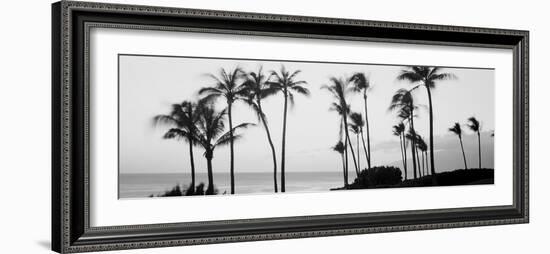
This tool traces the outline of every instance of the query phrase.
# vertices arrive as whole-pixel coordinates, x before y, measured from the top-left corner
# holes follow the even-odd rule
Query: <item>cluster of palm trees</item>
[[[231,188],[230,193],[235,194],[235,173],[234,144],[243,134],[238,132],[256,124],[248,123],[233,124],[233,106],[237,103],[242,103],[255,112],[259,123],[263,126],[272,157],[273,171],[273,184],[274,192],[286,192],[285,169],[286,135],[287,129],[287,114],[289,107],[294,104],[296,95],[308,96],[311,92],[304,86],[308,82],[298,79],[301,70],[289,71],[282,65],[280,69],[266,72],[260,67],[255,71],[246,71],[238,67],[230,71],[222,68],[217,75],[206,74],[214,84],[201,88],[198,92],[197,102],[187,101],[173,105],[170,113],[166,115],[159,115],[154,118],[155,123],[171,126],[163,137],[169,139],[180,139],[188,143],[191,172],[191,189],[195,186],[195,168],[193,148],[197,146],[202,148],[207,162],[208,184],[206,194],[214,194],[214,182],[212,168],[212,161],[215,149],[220,146],[229,145],[230,164],[229,168]],[[393,135],[399,137],[405,180],[409,178],[407,174],[407,151],[410,147],[413,178],[436,174],[436,167],[434,157],[434,119],[432,100],[432,92],[437,82],[456,78],[455,74],[443,72],[439,67],[411,66],[403,68],[396,78],[400,81],[407,81],[411,87],[397,90],[392,97],[388,110],[396,113],[399,122],[393,126]],[[368,101],[371,83],[366,73],[358,72],[346,77],[331,77],[328,84],[320,88],[329,92],[335,98],[328,109],[339,114],[339,140],[332,148],[341,156],[344,187],[349,186],[350,154],[356,175],[360,174],[362,157],[361,152],[362,148],[367,168],[372,168],[373,161],[371,149],[370,128],[368,109]],[[283,116],[280,165],[278,163],[276,151],[266,114],[262,108],[262,104],[265,98],[281,94],[284,100],[282,107]],[[414,94],[426,90],[428,101],[429,123],[428,144],[415,128],[415,120],[419,108],[414,99]],[[478,120],[472,117],[469,121],[468,127],[478,135],[479,153],[479,166],[481,169],[480,126]],[[362,96],[364,112],[353,112],[350,102],[353,96]],[[460,125],[456,124],[451,130],[458,135],[462,147],[462,142]],[[218,102],[224,103],[224,109],[216,110],[214,106]],[[279,182],[278,166],[280,166],[280,187]],[[437,180],[432,176],[435,185]],[[351,141],[354,135],[355,143]]]
[[[283,112],[283,121],[281,157],[281,182],[280,191],[285,193],[285,149],[287,117],[288,106],[294,104],[294,95],[309,95],[309,90],[303,86],[307,82],[296,79],[300,71],[289,71],[282,65],[279,71],[271,71],[265,74],[260,66],[257,72],[252,71],[248,72],[238,67],[228,71],[222,68],[218,75],[206,74],[214,83],[210,86],[202,88],[198,91],[199,99],[195,102],[185,101],[179,104],[174,104],[170,113],[166,115],[159,115],[153,118],[155,123],[167,125],[171,127],[165,134],[163,138],[184,140],[188,143],[191,172],[191,190],[195,185],[195,169],[193,153],[193,146],[200,146],[204,151],[204,156],[207,161],[208,185],[206,194],[214,194],[214,184],[212,164],[215,148],[228,144],[230,148],[230,165],[229,170],[230,174],[231,194],[235,194],[234,142],[243,136],[236,131],[255,125],[251,123],[242,123],[234,126],[232,108],[235,103],[241,102],[248,106],[255,112],[265,131],[272,156],[273,170],[274,192],[278,192],[277,158],[266,115],[262,108],[262,101],[268,97],[281,93],[284,99]],[[226,107],[218,112],[213,105],[218,101],[222,101]],[[228,129],[224,128],[227,121]]]
[[[432,88],[434,90],[437,82],[456,78],[455,74],[443,72],[441,68],[437,67],[421,66],[409,66],[401,70],[397,77],[397,80],[406,81],[411,84],[412,87],[408,89],[398,89],[392,98],[389,108],[390,111],[396,111],[400,122],[393,127],[393,134],[400,137],[401,151],[405,176],[407,180],[407,144],[410,143],[413,171],[413,177],[415,178],[430,174],[435,175],[436,169],[434,157],[434,138],[433,134],[434,128],[433,119]],[[414,126],[414,120],[417,115],[418,105],[415,103],[413,94],[418,92],[424,87],[428,97],[429,127],[429,144],[426,144],[422,136],[417,133]],[[435,185],[437,182],[436,177],[431,177]],[[421,155],[419,157],[419,149]]]
[[[346,188],[349,184],[349,151],[353,160],[353,165],[357,176],[359,176],[361,168],[360,148],[359,141],[361,140],[368,168],[371,168],[372,161],[370,139],[370,129],[368,115],[368,92],[371,87],[369,79],[363,72],[358,72],[348,77],[343,77],[339,78],[333,77],[329,78],[330,84],[322,86],[322,89],[328,90],[332,95],[334,99],[330,106],[329,110],[334,111],[340,116],[339,127],[339,139],[333,149],[341,155],[344,180],[344,185]],[[360,112],[351,112],[350,97],[355,94],[359,94],[363,96],[364,104],[364,117]],[[350,130],[356,137],[356,143],[357,151],[354,150],[350,136]],[[367,140],[365,143],[364,133],[366,132]]]
[[[481,139],[480,135],[481,127],[480,123],[475,117],[471,117],[469,118],[468,119],[468,123],[466,124],[471,131],[475,133],[476,133],[478,141],[478,168],[481,169]],[[465,169],[468,169],[465,152],[464,150],[462,136],[462,129],[460,123],[456,122],[450,129],[449,127],[449,131],[457,135],[457,136],[459,140],[463,158],[464,166]]]

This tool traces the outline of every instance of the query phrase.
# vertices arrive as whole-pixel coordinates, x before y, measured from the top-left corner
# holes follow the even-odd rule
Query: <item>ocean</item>
[[[191,177],[190,173],[171,173],[149,174],[125,174],[123,173],[119,175],[119,198],[143,198],[163,193],[168,190],[170,190],[177,185],[181,185],[188,186],[191,181]],[[343,186],[343,176],[341,172],[286,172],[286,192],[321,192],[328,191],[332,188]],[[235,173],[235,190],[236,194],[268,194],[274,192],[273,179],[273,173],[269,172],[252,172],[248,173]],[[214,173],[214,184],[221,195],[225,192],[230,193],[230,177],[229,173]],[[196,184],[203,182],[207,187],[208,183],[206,173],[196,173]],[[279,173],[278,184],[280,190],[280,175]]]

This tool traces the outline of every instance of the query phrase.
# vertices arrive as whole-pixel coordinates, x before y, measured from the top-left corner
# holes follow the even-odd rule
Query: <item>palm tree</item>
[[[345,164],[345,160],[344,155],[345,147],[342,141],[339,141],[336,145],[332,147],[333,151],[335,151],[339,153],[341,157],[343,170],[344,180],[344,186],[348,186],[348,179],[347,172]]]
[[[341,107],[338,103],[334,102],[330,106],[329,111],[334,111],[338,113],[341,117],[339,127],[339,140],[341,143],[343,138],[344,140],[343,144],[344,152],[344,170],[345,186],[348,186],[348,147],[347,136],[343,137],[343,133],[346,133],[344,125],[345,127],[344,121],[342,116],[344,115],[344,111],[347,111],[349,114],[349,105],[344,108]]]
[[[481,168],[481,150],[480,135],[481,127],[479,122],[475,117],[471,117],[469,118],[468,119],[468,127],[477,134],[478,140],[478,166],[480,170]]]
[[[462,132],[461,127],[459,123],[455,123],[453,127],[449,128],[449,132],[450,131],[454,133],[458,136],[460,143],[463,157],[465,169],[467,170],[468,169],[467,167],[466,158],[463,146],[462,137]]]
[[[286,132],[287,117],[288,103],[290,102],[291,106],[294,105],[294,93],[309,96],[310,93],[308,89],[302,86],[308,83],[305,81],[299,80],[295,80],[296,76],[302,71],[298,70],[291,72],[289,71],[282,65],[279,73],[275,71],[271,71],[270,79],[269,84],[272,88],[282,93],[284,98],[283,125],[282,141],[281,164],[281,192],[285,192],[285,166]]]
[[[367,139],[367,143],[368,151],[367,156],[366,154],[367,160],[368,168],[371,168],[371,161],[372,157],[371,154],[370,131],[368,113],[367,93],[371,86],[368,76],[367,78],[364,73],[358,72],[353,75],[350,79],[353,83],[353,91],[360,93],[362,93],[364,101],[365,119]]]
[[[363,131],[363,127],[365,126],[365,122],[361,114],[362,113],[352,112],[349,117],[351,121],[350,125],[351,127],[352,133],[353,131],[356,135],[357,139],[357,154],[358,168],[361,169],[360,164],[359,138],[359,135],[361,138],[364,152],[366,157],[367,163],[368,168],[370,168],[370,164],[368,163],[370,160],[369,154],[365,142]]]
[[[417,108],[414,103],[414,99],[410,90],[404,89],[399,89],[393,96],[389,108],[390,111],[396,110],[399,118],[401,118],[403,122],[407,121],[409,129],[408,134],[405,134],[405,138],[411,142],[411,150],[413,169],[413,174],[414,178],[417,178],[416,172],[417,170],[417,163],[415,151],[415,137],[416,133],[414,129],[414,119],[415,115],[414,112]]]
[[[424,173],[423,172],[424,168],[424,164],[422,160],[420,159],[419,146],[419,139],[421,139],[420,135],[418,134],[416,134],[414,138],[415,148],[416,158],[418,165],[418,169],[419,177],[423,177]],[[421,163],[422,161],[422,165]]]
[[[406,153],[406,149],[404,133],[405,129],[405,126],[402,122],[398,124],[393,126],[393,135],[398,136],[399,136],[400,140],[400,147],[403,164],[404,172],[405,176],[405,180],[407,180],[407,165],[406,160],[407,162]]]
[[[267,122],[266,116],[262,109],[262,100],[270,96],[275,94],[277,90],[270,86],[267,81],[267,77],[262,73],[262,67],[260,67],[257,73],[251,72],[247,74],[246,80],[244,84],[248,91],[248,99],[247,101],[248,105],[252,107],[256,113],[258,118],[262,123],[264,127],[272,155],[273,167],[273,172],[274,190],[276,194],[278,192],[277,175],[277,164],[276,153],[269,128]]]
[[[360,129],[361,128],[360,126],[353,123],[351,123],[349,124],[350,130],[356,137],[357,152],[356,171],[357,175],[359,175],[359,171],[361,170],[360,159],[360,155],[359,157],[360,151],[359,140],[359,136],[361,132]],[[350,149],[354,149],[353,148],[350,143]]]
[[[440,81],[457,78],[454,74],[441,72],[442,69],[438,67],[416,66],[410,66],[403,69],[396,79],[401,80],[406,80],[417,86],[410,90],[413,90],[420,86],[425,86],[428,95],[429,109],[429,132],[430,140],[429,144],[430,152],[430,162],[431,174],[435,176],[434,144],[433,143],[434,136],[433,135],[433,108],[431,90],[435,88],[435,82]],[[433,177],[434,184],[437,178]]]
[[[224,98],[227,105],[227,109],[229,121],[229,136],[233,137],[232,107],[233,103],[238,100],[247,100],[246,92],[247,92],[246,88],[242,83],[244,76],[244,71],[238,67],[229,72],[222,68],[220,70],[219,77],[212,74],[207,74],[215,83],[210,87],[201,88],[199,91],[199,95],[204,96],[201,100],[207,103],[216,100],[220,98]],[[233,138],[229,138],[230,148],[230,167],[231,189],[231,194],[235,193],[234,163],[234,149]]]
[[[329,110],[337,112],[341,117],[341,126],[343,123],[343,129],[345,134],[344,141],[346,149],[345,152],[345,160],[346,170],[349,169],[348,163],[348,159],[347,146],[349,145],[351,149],[352,156],[357,175],[359,175],[359,171],[355,157],[355,153],[353,149],[349,135],[348,116],[350,112],[350,105],[347,104],[346,97],[349,90],[349,83],[347,79],[331,77],[330,80],[332,84],[320,87],[329,91],[333,96],[336,101],[332,103]]]
[[[204,155],[207,161],[208,180],[209,184],[207,189],[206,194],[214,194],[214,186],[212,166],[212,161],[215,149],[219,146],[231,144],[243,136],[237,135],[234,134],[236,130],[246,128],[252,125],[251,123],[243,123],[236,126],[224,133],[225,127],[225,117],[227,114],[228,110],[224,109],[221,111],[216,111],[212,104],[203,104],[201,103],[198,109],[198,117],[195,140],[205,150]]]
[[[197,113],[196,115],[197,104],[187,101],[183,101],[181,104],[172,104],[172,109],[170,113],[166,115],[158,115],[154,117],[154,121],[155,125],[161,124],[171,126],[173,127],[164,134],[163,138],[168,139],[185,139],[189,145],[189,152],[191,171],[191,185],[189,189],[195,190],[195,169],[193,148],[196,131]]]
[[[422,136],[418,135],[416,140],[418,149],[421,151],[422,163],[422,171],[424,175],[428,175],[428,169],[427,171],[428,164],[426,160],[427,158],[427,145]]]
[[[417,162],[420,163],[417,161],[416,146],[416,137],[417,135],[414,129],[415,128],[409,128],[409,130],[405,137],[411,142],[411,151],[413,162],[413,178],[415,179],[418,177],[417,172]]]

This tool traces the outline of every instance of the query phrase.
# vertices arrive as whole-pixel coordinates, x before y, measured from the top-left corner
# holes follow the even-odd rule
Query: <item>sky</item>
[[[387,110],[392,96],[399,88],[411,88],[411,83],[395,79],[403,67],[390,65],[318,63],[174,57],[119,55],[119,169],[121,173],[189,173],[188,145],[182,140],[166,140],[161,138],[169,127],[153,126],[153,116],[169,113],[172,104],[188,100],[199,100],[197,92],[200,88],[213,85],[214,81],[205,74],[218,74],[221,67],[229,71],[238,66],[248,71],[257,71],[261,65],[264,71],[279,70],[283,63],[288,70],[302,70],[296,78],[308,82],[305,86],[311,92],[310,96],[295,95],[295,107],[289,108],[287,123],[286,172],[341,171],[340,155],[330,149],[338,142],[339,116],[329,109],[333,99],[330,93],[320,87],[329,84],[329,77],[348,77],[356,72],[363,72],[369,76],[372,88],[368,95],[369,118],[372,147],[372,165],[387,165],[402,166],[398,137],[392,135],[392,126],[399,122],[395,113]],[[438,82],[432,93],[434,112],[435,159],[437,171],[454,170],[463,166],[458,137],[447,130],[456,122],[462,123],[463,139],[469,167],[477,167],[477,138],[465,125],[469,117],[474,116],[482,123],[482,167],[493,168],[494,138],[489,135],[494,131],[495,113],[495,92],[494,70],[463,68],[459,67],[445,67],[444,71],[453,73],[457,79]],[[243,138],[235,143],[235,172],[272,172],[271,153],[263,127],[259,124],[243,132]],[[277,159],[280,163],[283,111],[283,95],[278,93],[262,102],[277,152]],[[420,89],[413,93],[415,101],[420,106],[415,123],[416,131],[427,139],[429,130],[427,94],[425,89]],[[254,112],[240,101],[233,105],[233,125],[247,122],[258,123]],[[213,163],[214,172],[229,172],[229,147],[216,148]],[[348,99],[352,110],[364,114],[363,96],[351,94]],[[198,172],[206,172],[206,162],[201,148],[195,148],[195,161]],[[218,109],[223,109],[225,101],[221,100],[216,104]],[[365,156],[361,150],[362,165],[366,165]]]

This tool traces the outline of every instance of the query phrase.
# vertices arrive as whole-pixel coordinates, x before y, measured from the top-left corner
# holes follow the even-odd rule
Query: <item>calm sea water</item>
[[[187,186],[191,182],[191,178],[190,174],[183,173],[179,174],[119,174],[119,198],[135,198],[148,197],[151,195],[157,195],[171,189],[178,184]],[[286,192],[319,192],[328,191],[332,188],[343,186],[343,177],[341,172],[286,172]],[[273,193],[274,189],[273,182],[273,174],[268,172],[264,173],[254,172],[256,173],[236,173],[235,178],[236,194],[262,194]],[[214,176],[214,183],[219,193],[230,192],[230,177],[229,173],[224,174],[216,173]],[[196,173],[196,184],[203,182],[207,185],[207,173]],[[280,189],[280,176],[278,182]]]

